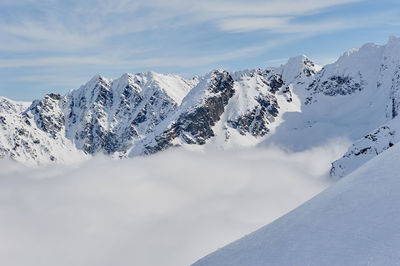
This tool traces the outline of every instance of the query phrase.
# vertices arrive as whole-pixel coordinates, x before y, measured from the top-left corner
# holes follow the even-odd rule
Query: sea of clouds
[[[103,265],[178,266],[188,265],[218,248],[270,222],[308,200],[331,184],[328,177],[331,162],[338,158],[345,151],[340,142],[333,142],[328,145],[299,153],[287,153],[277,148],[255,149],[225,152],[191,152],[180,150],[172,150],[152,156],[115,161],[104,157],[98,157],[76,165],[29,168],[7,161],[0,161],[0,255],[1,265],[14,266],[71,266]]]

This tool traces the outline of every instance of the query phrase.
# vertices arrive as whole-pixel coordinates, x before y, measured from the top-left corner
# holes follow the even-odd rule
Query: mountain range
[[[33,165],[57,162],[66,163],[87,158],[97,154],[104,154],[117,158],[125,158],[156,153],[172,147],[181,147],[192,150],[207,149],[231,149],[255,146],[275,145],[293,152],[310,149],[332,140],[339,139],[353,143],[343,157],[332,163],[331,177],[337,179],[349,174],[374,157],[393,146],[399,141],[400,75],[400,38],[391,37],[386,45],[366,44],[359,48],[347,51],[334,63],[320,67],[305,56],[292,57],[283,66],[230,72],[221,69],[215,70],[202,76],[186,79],[176,75],[167,75],[150,72],[134,74],[124,74],[118,79],[108,79],[97,75],[84,85],[63,95],[51,93],[28,104],[0,97],[0,158],[6,158]]]

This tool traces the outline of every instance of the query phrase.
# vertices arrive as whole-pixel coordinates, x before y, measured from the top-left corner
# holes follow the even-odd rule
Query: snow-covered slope
[[[209,255],[195,263],[194,266],[237,266],[250,265],[255,266],[278,265],[338,265],[398,265],[400,260],[398,249],[400,245],[400,215],[397,204],[400,200],[400,183],[397,176],[400,171],[400,145],[394,145],[392,149],[386,151],[373,159],[347,177],[341,180],[322,193],[303,205],[272,223]]]
[[[378,128],[387,124],[391,120],[397,116],[399,106],[400,72],[400,39],[392,37],[386,45],[367,44],[357,49],[353,49],[347,52],[334,63],[324,67],[312,77],[302,82],[294,82],[294,93],[301,99],[301,112],[289,112],[283,115],[284,122],[276,129],[275,134],[271,134],[263,144],[267,145],[274,144],[293,151],[305,150],[322,144],[332,139],[340,139],[351,143],[357,141]],[[347,174],[349,170],[339,171],[337,166],[331,173],[335,178]],[[365,162],[365,158],[357,163],[352,166],[359,166],[361,161]]]
[[[65,115],[67,131],[66,136],[74,142],[78,149],[81,149],[90,154],[101,152],[108,154],[120,153],[120,155],[126,154],[128,149],[137,141],[145,137],[163,120],[173,113],[184,97],[196,84],[198,80],[186,80],[174,75],[163,75],[152,72],[147,72],[134,75],[126,74],[115,80],[108,80],[100,76],[96,76],[77,90],[72,91],[65,96],[62,104]]]
[[[59,107],[60,96],[55,94],[48,94],[42,100],[33,102],[32,104],[15,102],[4,98],[0,98],[0,157],[5,157],[29,164],[56,162],[69,162],[82,159],[87,156],[76,148],[70,140],[65,137],[64,116]]]
[[[1,151],[0,156],[31,164],[55,162],[66,162],[80,159],[99,152],[116,156],[126,156],[127,150],[138,140],[145,137],[160,122],[173,113],[184,97],[197,83],[197,79],[187,80],[174,75],[163,75],[151,72],[147,72],[134,75],[126,74],[115,80],[109,80],[97,75],[79,89],[71,91],[62,97],[55,94],[48,94],[43,99],[34,101],[30,106],[26,103],[17,103],[1,97],[1,114],[2,132],[0,142]]]
[[[168,118],[157,126],[152,134],[148,135],[142,142],[135,145],[131,151],[131,156],[146,153],[153,153],[177,145],[192,148],[187,146],[201,146],[227,149],[232,147],[256,145],[279,124],[281,115],[288,111],[299,110],[300,102],[295,99],[291,93],[293,86],[282,79],[282,74],[277,74],[282,69],[268,69],[264,70],[257,69],[230,73],[223,70],[215,70],[200,78],[198,83],[187,95],[183,100],[181,106]],[[304,65],[297,69],[299,79],[303,70],[307,69],[308,76],[312,75],[315,65]],[[312,62],[302,57],[296,61],[297,65]]]

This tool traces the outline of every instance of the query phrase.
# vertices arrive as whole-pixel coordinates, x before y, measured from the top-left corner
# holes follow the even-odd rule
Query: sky
[[[317,194],[333,183],[328,177],[331,162],[342,155],[347,145],[338,140],[319,147],[299,153],[287,153],[275,148],[252,149],[233,152],[217,152],[197,153],[174,149],[151,156],[116,161],[103,157],[96,157],[77,165],[26,168],[17,163],[0,160],[0,256],[2,265],[13,266],[71,266],[85,266],[89,265],[104,266],[114,265],[167,266],[187,266],[213,251],[251,232],[281,216]]]
[[[323,65],[334,61],[347,50],[369,42],[384,44],[391,35],[400,36],[400,4],[398,0],[256,0],[239,1],[231,0],[212,1],[208,0],[113,0],[64,1],[50,0],[0,0],[0,95],[16,100],[29,101],[40,98],[46,93],[54,92],[63,94],[83,84],[98,73],[108,78],[117,78],[124,73],[135,73],[150,70],[162,73],[178,74],[188,78],[206,73],[219,67],[229,71],[260,67],[279,66],[290,57],[304,54],[317,63]]]

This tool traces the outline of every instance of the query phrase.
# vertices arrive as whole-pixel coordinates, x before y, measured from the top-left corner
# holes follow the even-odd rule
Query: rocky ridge
[[[185,79],[175,75],[166,75],[149,72],[134,74],[125,74],[113,81],[97,75],[84,85],[63,95],[49,94],[42,99],[23,104],[0,97],[0,156],[32,164],[40,164],[54,162],[66,162],[101,153],[121,158],[154,153],[176,146],[191,148],[215,147],[225,149],[272,143],[294,151],[312,148],[333,138],[345,137],[354,143],[342,158],[333,163],[331,174],[335,179],[346,175],[371,158],[398,143],[396,123],[400,104],[400,39],[392,37],[386,45],[367,44],[359,48],[348,51],[335,62],[321,68],[304,56],[293,57],[282,67],[239,71],[230,73],[224,70],[215,70],[201,77]]]

